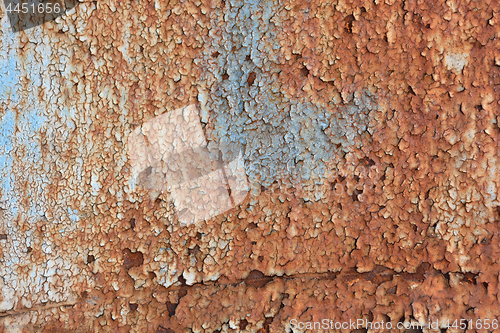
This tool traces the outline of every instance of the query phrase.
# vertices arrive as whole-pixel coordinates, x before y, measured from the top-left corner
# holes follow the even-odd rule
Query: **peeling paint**
[[[3,17],[0,30],[0,330],[25,332],[79,330],[83,332],[124,331],[170,332],[217,331],[280,332],[290,330],[290,318],[311,322],[328,313],[332,318],[398,322],[425,321],[425,313],[438,318],[494,319],[498,305],[498,222],[500,218],[498,176],[498,88],[500,80],[497,2],[335,1],[331,4],[268,1],[108,2],[84,2],[56,20],[14,35]],[[137,186],[128,141],[147,122],[186,105],[197,105],[206,141],[219,145],[224,157],[241,150],[250,195],[230,209],[187,226],[178,217],[170,192]]]

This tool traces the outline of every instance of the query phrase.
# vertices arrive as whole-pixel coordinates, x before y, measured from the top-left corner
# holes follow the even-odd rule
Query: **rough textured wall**
[[[500,4],[494,0],[480,1],[278,1],[132,1],[100,0],[83,2],[53,22],[13,34],[3,8],[0,29],[0,295],[0,331],[11,332],[290,332],[292,318],[300,322],[358,320],[426,323],[430,320],[499,319],[500,219],[498,160],[499,156]],[[243,203],[224,214],[186,227],[178,222],[168,192],[154,192],[130,186],[131,170],[127,140],[135,128],[159,115],[192,104],[199,105],[207,137],[229,149],[242,146],[251,191]]]

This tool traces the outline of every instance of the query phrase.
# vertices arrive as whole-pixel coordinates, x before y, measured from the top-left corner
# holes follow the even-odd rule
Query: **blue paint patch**
[[[67,209],[68,213],[68,217],[69,217],[71,221],[76,222],[80,221],[79,220],[78,210],[73,210],[73,211],[68,207]]]
[[[32,164],[32,170],[41,170],[41,147],[39,141],[36,137],[36,133],[43,125],[46,121],[46,117],[42,116],[38,111],[34,110],[23,115],[16,121],[13,111],[7,111],[4,115],[0,117],[0,189],[3,200],[8,200],[11,212],[14,217],[18,215],[20,198],[16,194],[14,166],[14,147],[24,147],[25,151],[25,160]],[[30,207],[26,213],[30,217],[37,217],[43,214],[45,208],[38,204],[36,199],[30,202]],[[48,183],[48,178],[35,173],[27,173],[25,176],[30,184],[35,184]],[[41,187],[37,189],[31,188],[27,195],[33,198],[39,198],[43,195]]]
[[[27,107],[17,111],[19,114],[18,119],[12,109],[4,107],[4,113],[0,115],[0,189],[3,200],[7,200],[12,216],[16,217],[20,209],[19,205],[20,199],[16,192],[16,182],[14,169],[14,149],[23,147],[25,155],[24,160],[32,165],[31,170],[41,170],[42,159],[40,142],[37,133],[48,120],[43,113],[36,96],[29,96],[26,102]],[[20,97],[18,93],[21,72],[18,68],[15,55],[7,54],[8,58],[0,57],[0,101],[6,102],[6,106],[18,105]],[[30,189],[28,196],[33,198],[28,209],[25,213],[30,217],[38,217],[44,209],[38,204],[36,199],[43,195],[40,190]],[[43,182],[40,175],[28,171],[25,176],[30,184],[39,184]],[[47,176],[44,183],[48,182]]]
[[[9,191],[10,193],[13,189],[13,173],[8,171],[12,169],[12,157],[8,156],[12,153],[13,148],[12,143],[12,136],[14,135],[15,125],[15,116],[13,112],[7,111],[0,119],[0,170],[0,174],[3,173],[2,177],[0,177],[0,189],[4,198]]]
[[[20,71],[17,67],[16,57],[10,57],[5,59],[0,57],[0,95],[2,99],[9,100],[16,102],[18,101],[17,86],[18,81],[19,83]]]

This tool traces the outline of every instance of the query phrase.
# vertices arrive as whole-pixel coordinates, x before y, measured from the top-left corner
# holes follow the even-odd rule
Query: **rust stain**
[[[112,0],[105,2],[87,1],[53,22],[14,35],[3,22],[0,31],[0,286],[0,331],[57,332],[145,331],[150,332],[227,331],[286,332],[291,318],[306,322],[325,318],[385,320],[394,324],[437,318],[496,319],[499,263],[499,187],[498,178],[500,47],[500,4],[492,1],[446,2],[386,1],[283,2],[177,1],[123,2]],[[199,106],[206,137],[229,147],[242,145],[251,187],[251,197],[229,211],[197,225],[183,226],[176,220],[170,195],[129,187],[130,165],[126,142],[132,131],[157,115],[192,104]]]

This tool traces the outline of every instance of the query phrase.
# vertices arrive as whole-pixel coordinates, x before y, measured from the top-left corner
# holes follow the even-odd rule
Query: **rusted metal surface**
[[[283,332],[291,329],[291,319],[307,322],[329,319],[427,323],[427,319],[498,319],[499,226],[500,214],[498,172],[500,53],[500,3],[493,1],[341,1],[323,2],[253,1],[85,1],[52,22],[13,34],[3,7],[0,31],[0,290],[0,328],[6,332],[129,332],[190,332],[238,331]],[[220,143],[222,154],[242,150],[250,191],[245,200],[229,211],[196,224],[181,224],[175,213],[170,192],[132,186],[133,170],[128,139],[136,128],[161,115],[189,105],[197,105],[207,140]]]

